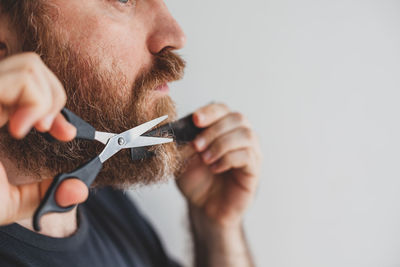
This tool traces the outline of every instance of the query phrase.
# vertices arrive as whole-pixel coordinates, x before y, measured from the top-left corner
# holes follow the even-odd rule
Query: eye
[[[114,5],[119,8],[129,8],[133,7],[132,8],[136,6],[136,0],[106,0],[112,3]]]

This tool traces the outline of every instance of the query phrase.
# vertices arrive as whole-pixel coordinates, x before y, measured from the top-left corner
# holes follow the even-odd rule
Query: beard
[[[67,94],[67,107],[93,126],[99,131],[119,133],[160,116],[169,115],[168,122],[176,118],[174,103],[169,96],[154,98],[154,90],[164,83],[182,79],[185,62],[177,55],[167,49],[154,56],[150,67],[142,70],[135,80],[134,84],[128,84],[127,76],[115,63],[103,68],[100,58],[77,53],[59,34],[50,28],[52,23],[48,12],[41,3],[41,12],[35,12],[27,16],[26,27],[23,31],[27,37],[24,41],[24,51],[33,51],[39,54],[45,63],[56,75],[63,84]],[[34,181],[40,181],[63,172],[71,172],[83,163],[98,155],[105,146],[95,141],[75,140],[67,143],[46,141],[39,133],[33,130],[23,140],[14,140],[4,127],[0,131],[2,154],[16,165],[18,171],[17,175],[33,177]],[[103,164],[103,168],[93,185],[97,187],[104,186],[111,186],[122,188],[134,185],[146,185],[162,181],[180,169],[181,162],[177,148],[174,142],[149,148],[154,152],[154,156],[150,158],[136,161],[132,161],[128,150],[122,150]]]

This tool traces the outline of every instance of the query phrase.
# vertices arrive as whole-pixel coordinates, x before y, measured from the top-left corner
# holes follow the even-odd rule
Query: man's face
[[[146,121],[168,113],[172,119],[175,114],[173,103],[168,94],[168,82],[179,79],[183,74],[184,62],[170,50],[181,48],[184,44],[185,37],[179,26],[169,13],[164,3],[160,0],[133,1],[115,0],[53,0],[45,2],[44,12],[35,12],[33,23],[27,19],[27,37],[23,50],[32,50],[41,54],[45,62],[64,84],[68,97],[67,106],[101,131],[121,132]],[[65,144],[58,143],[50,144],[34,132],[21,141],[15,141],[3,132],[1,145],[8,157],[15,161],[22,172],[36,173],[41,178],[72,170],[101,151],[102,146],[82,141],[76,141]],[[158,181],[163,174],[169,174],[178,169],[179,165],[176,147],[170,144],[156,147],[156,156],[150,159],[138,162],[130,162],[128,151],[122,151],[106,163],[103,170],[96,181],[98,185],[108,185],[123,186],[140,183],[146,184]]]
[[[127,84],[133,84],[140,72],[151,67],[154,59],[154,55],[159,53],[164,49],[181,49],[185,42],[185,36],[180,27],[168,11],[165,3],[161,0],[85,0],[52,0],[59,10],[59,16],[54,26],[60,29],[62,35],[66,37],[71,48],[83,55],[88,55],[94,59],[98,59],[103,69],[108,70],[116,66],[125,76]],[[154,90],[152,99],[156,99],[166,94],[168,90]],[[120,91],[116,92],[122,96],[128,92]]]

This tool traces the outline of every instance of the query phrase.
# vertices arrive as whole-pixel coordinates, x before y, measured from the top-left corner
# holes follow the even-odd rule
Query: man
[[[253,266],[242,229],[243,214],[254,196],[259,176],[260,154],[257,138],[246,119],[239,113],[232,112],[224,104],[211,104],[196,111],[193,117],[195,125],[204,129],[192,143],[182,148],[171,144],[154,147],[155,157],[132,163],[127,152],[118,154],[105,164],[90,193],[81,181],[73,179],[63,182],[56,192],[56,201],[61,207],[85,202],[67,213],[46,215],[41,219],[42,233],[33,232],[31,223],[32,215],[56,174],[65,171],[70,171],[97,153],[102,147],[74,139],[76,129],[65,120],[59,111],[65,105],[101,131],[120,132],[162,115],[169,114],[172,121],[175,117],[174,106],[168,94],[168,83],[182,78],[185,62],[172,51],[183,48],[185,41],[184,34],[161,0],[0,0],[0,122],[2,127],[0,143],[0,204],[0,266],[177,266],[165,253],[155,233],[137,211],[134,204],[119,190],[131,185],[156,183],[175,173],[177,184],[188,203],[197,266]],[[38,132],[48,132],[61,142],[50,143],[43,139]]]

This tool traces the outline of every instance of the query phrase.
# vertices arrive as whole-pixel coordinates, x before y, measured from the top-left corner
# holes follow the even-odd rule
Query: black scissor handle
[[[96,131],[94,127],[85,121],[77,115],[68,109],[64,107],[61,111],[61,113],[65,118],[68,122],[75,126],[77,130],[77,133],[75,138],[89,140],[94,140]],[[47,141],[52,142],[56,142],[57,140],[48,133],[43,133],[42,135]]]
[[[61,112],[67,120],[68,121],[77,128],[77,134],[75,138],[82,139],[90,140],[94,140],[96,131],[95,128],[85,121],[68,109],[67,108],[63,108]]]
[[[36,231],[40,231],[40,218],[44,215],[48,213],[53,212],[61,213],[69,211],[75,207],[74,205],[67,207],[61,207],[56,203],[55,196],[57,189],[61,183],[65,180],[69,179],[76,178],[84,182],[87,186],[89,188],[97,176],[100,171],[102,167],[102,162],[98,156],[88,162],[84,164],[72,172],[68,173],[63,173],[56,176],[53,181],[46,193],[44,198],[35,212],[33,219],[33,226]]]

